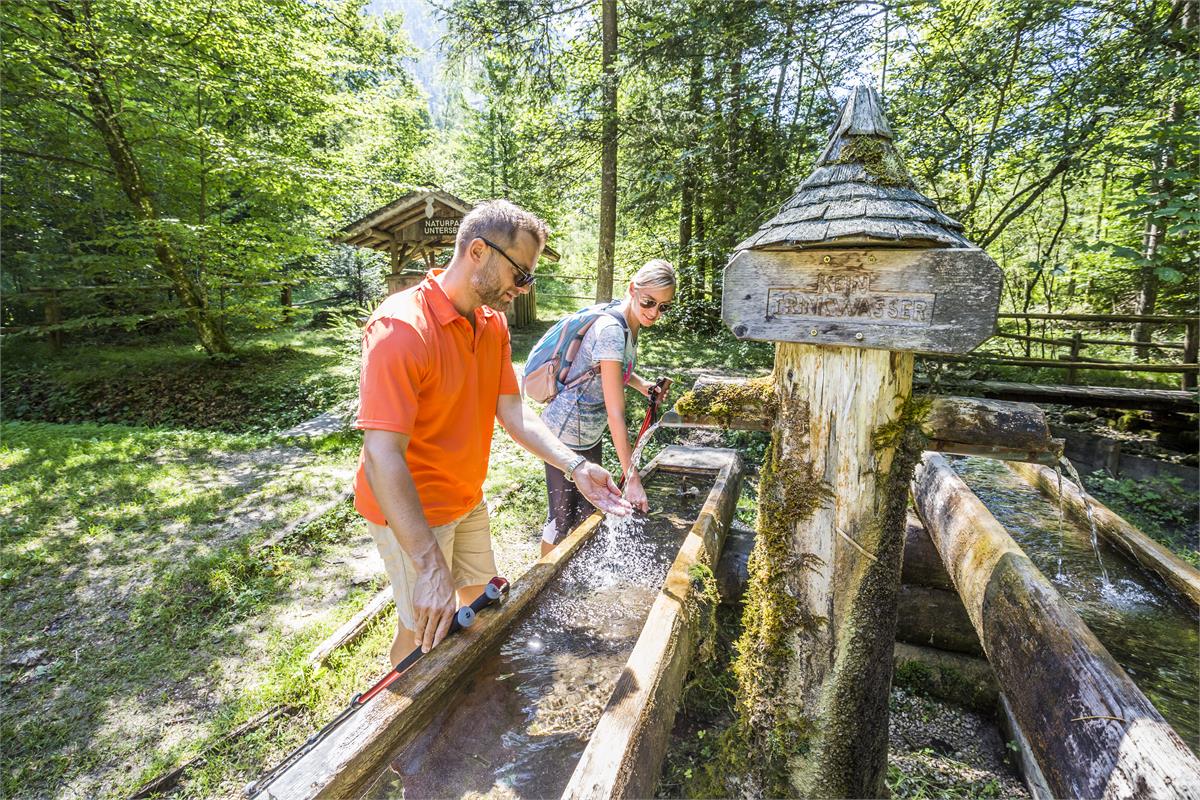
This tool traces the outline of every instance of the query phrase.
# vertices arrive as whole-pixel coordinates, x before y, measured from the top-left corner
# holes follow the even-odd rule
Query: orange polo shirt
[[[468,513],[483,499],[482,487],[487,471],[497,403],[500,394],[519,394],[519,387],[511,364],[511,343],[505,315],[485,306],[475,310],[475,328],[455,308],[435,278],[444,270],[434,270],[419,285],[388,297],[371,316],[364,330],[360,384],[360,406],[355,427],[390,431],[411,435],[406,457],[428,525],[444,525]],[[387,524],[366,477],[361,454],[354,487],[356,507],[361,515],[378,525]]]

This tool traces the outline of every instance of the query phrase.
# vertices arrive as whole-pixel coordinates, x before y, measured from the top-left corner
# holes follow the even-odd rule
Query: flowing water
[[[1061,522],[1055,505],[998,461],[976,458],[954,459],[952,466],[1067,601],[1160,712],[1194,751],[1200,754],[1200,632],[1191,607],[1102,541],[1094,542],[1092,531],[1068,517]]]
[[[562,793],[615,685],[684,537],[701,509],[714,479],[656,470],[645,484],[652,513],[621,519],[608,518],[534,601],[533,607],[475,673],[466,678],[437,718],[413,741],[391,756],[389,765],[371,781],[363,797],[368,800],[400,798],[556,798]]]

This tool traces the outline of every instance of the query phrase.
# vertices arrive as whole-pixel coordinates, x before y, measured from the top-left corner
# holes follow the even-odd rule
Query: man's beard
[[[512,301],[506,298],[506,292],[502,286],[494,254],[486,265],[474,274],[470,284],[482,303],[498,311],[507,311]]]

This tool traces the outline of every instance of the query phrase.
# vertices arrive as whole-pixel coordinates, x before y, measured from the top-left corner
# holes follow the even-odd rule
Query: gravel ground
[[[893,796],[901,798],[1028,798],[1029,794],[1012,761],[1003,736],[992,719],[954,705],[894,688],[892,692],[889,731],[889,783]]]

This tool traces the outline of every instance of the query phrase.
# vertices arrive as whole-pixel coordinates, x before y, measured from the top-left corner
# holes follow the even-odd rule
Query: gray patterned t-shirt
[[[607,418],[601,378],[598,371],[594,376],[580,381],[578,385],[566,389],[555,396],[542,412],[541,419],[562,442],[573,449],[587,449],[599,441],[607,426]],[[636,358],[636,344],[633,336],[627,336],[625,326],[608,314],[602,314],[592,325],[584,335],[577,354],[570,367],[566,381],[567,385],[602,361],[622,361],[625,375],[632,374]]]

